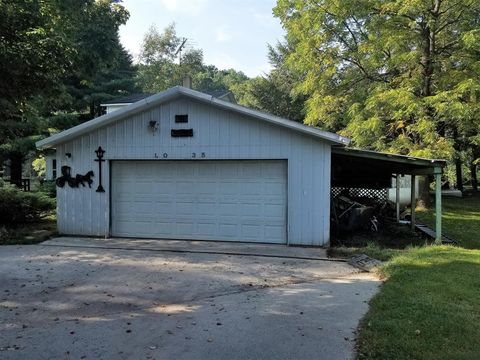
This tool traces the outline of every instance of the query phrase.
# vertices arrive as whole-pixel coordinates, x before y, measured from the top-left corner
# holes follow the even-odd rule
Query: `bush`
[[[8,227],[31,222],[37,221],[50,214],[55,209],[56,205],[55,200],[51,198],[46,194],[42,192],[24,192],[11,185],[5,184],[0,184],[0,225],[4,225]]]
[[[45,194],[52,198],[55,198],[56,196],[56,188],[55,181],[45,180],[38,185],[37,191]]]

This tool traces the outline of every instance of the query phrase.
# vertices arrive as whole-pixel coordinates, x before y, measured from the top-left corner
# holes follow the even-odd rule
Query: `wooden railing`
[[[30,179],[22,179],[19,181],[10,180],[10,183],[15,185],[21,189],[26,192],[30,192],[31,190],[31,186]]]

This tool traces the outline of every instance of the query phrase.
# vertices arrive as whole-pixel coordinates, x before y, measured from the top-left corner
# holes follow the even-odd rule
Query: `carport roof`
[[[433,160],[415,157],[350,148],[332,147],[332,186],[337,187],[352,187],[381,188],[390,187],[391,178],[393,174],[410,175],[431,175],[442,172],[442,167],[446,165],[446,160],[433,159]]]
[[[335,144],[346,145],[351,141],[348,138],[310,126],[307,126],[296,122],[242,106],[187,88],[181,86],[177,86],[167,90],[138,101],[119,110],[104,115],[86,122],[37,142],[36,145],[39,148],[50,148],[90,132],[98,128],[106,126],[119,120],[182,96],[204,103],[208,104],[227,111],[231,111],[295,131],[301,133],[309,135]]]
[[[336,154],[370,159],[380,161],[385,161],[391,163],[399,164],[403,164],[406,169],[415,170],[413,169],[423,168],[442,167],[446,165],[446,160],[440,159],[430,159],[387,153],[353,148],[339,147],[333,147],[332,152]]]

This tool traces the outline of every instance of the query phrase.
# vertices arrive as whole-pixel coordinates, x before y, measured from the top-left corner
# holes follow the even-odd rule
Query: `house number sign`
[[[191,154],[191,158],[206,158],[206,153],[204,152],[199,153],[193,152]],[[154,158],[168,158],[168,153],[161,153],[163,154],[154,153]]]

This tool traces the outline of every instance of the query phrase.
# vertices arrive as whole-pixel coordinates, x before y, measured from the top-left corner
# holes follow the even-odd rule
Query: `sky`
[[[205,63],[215,65],[222,70],[232,68],[242,71],[251,78],[268,72],[270,68],[267,56],[267,43],[274,45],[278,41],[283,39],[284,32],[278,19],[273,16],[272,9],[275,5],[276,0],[123,0],[123,4],[130,13],[130,18],[126,24],[120,28],[120,35],[122,43],[136,59],[139,53],[143,37],[153,23],[161,31],[170,23],[175,22],[178,36],[188,38],[187,44],[192,47],[202,49]]]

